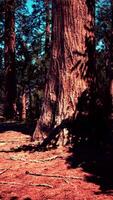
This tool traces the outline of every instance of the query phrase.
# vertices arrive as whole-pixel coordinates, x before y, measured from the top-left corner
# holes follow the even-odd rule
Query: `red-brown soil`
[[[85,171],[81,167],[75,168],[71,168],[67,160],[70,154],[67,148],[60,148],[43,152],[34,151],[36,152],[22,150],[18,152],[14,151],[10,151],[11,148],[17,148],[22,145],[26,144],[27,145],[31,144],[30,141],[30,136],[22,134],[21,132],[8,131],[0,133],[0,200],[112,200],[113,198],[112,193],[105,193],[101,191],[100,185],[93,182],[87,181],[86,178],[91,176],[91,174]],[[37,173],[41,176],[36,176],[28,174],[29,172],[33,173]],[[52,176],[54,177],[46,177],[46,175]]]

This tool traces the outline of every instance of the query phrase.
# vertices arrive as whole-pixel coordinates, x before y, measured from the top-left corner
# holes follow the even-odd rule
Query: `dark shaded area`
[[[111,113],[112,108],[111,101],[111,97],[105,91],[105,94],[104,94],[93,92],[86,90],[81,96],[79,99],[78,103],[78,107],[79,113],[76,119],[73,123],[70,129],[70,132],[72,136],[72,146],[70,149],[71,155],[67,160],[68,165],[69,163],[69,167],[75,168],[78,167],[82,167],[84,171],[90,173],[90,175],[86,177],[86,181],[94,183],[100,185],[100,193],[111,193],[113,190],[113,121]]]
[[[35,144],[37,145],[28,144],[30,145],[22,145],[18,147],[12,148],[11,148],[8,150],[3,150],[5,149],[0,150],[0,152],[6,153],[15,152],[22,152],[20,151],[29,152],[33,152],[37,151],[41,152],[47,150],[46,148],[41,148],[40,145]]]
[[[36,125],[36,121],[25,122],[15,121],[14,122],[8,121],[4,121],[6,122],[1,122],[0,125],[0,134],[1,134],[5,131],[11,131],[9,130],[13,131],[22,132],[23,134],[27,134],[32,136],[33,133]]]
[[[94,16],[94,12],[95,6],[94,8],[95,3],[94,5],[95,1],[93,0],[86,0],[86,2],[88,9],[89,13]]]

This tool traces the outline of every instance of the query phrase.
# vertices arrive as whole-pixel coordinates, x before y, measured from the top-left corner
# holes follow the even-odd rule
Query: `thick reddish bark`
[[[44,102],[43,101],[42,111],[41,115],[36,127],[33,137],[35,139],[39,139],[45,137],[45,133],[48,134],[53,129],[58,126],[66,119],[70,119],[75,115],[77,110],[76,106],[79,98],[84,90],[88,87],[87,78],[86,79],[88,68],[89,62],[88,58],[89,54],[88,49],[89,42],[92,43],[94,36],[91,29],[93,20],[90,12],[86,3],[86,0],[79,0],[81,1],[73,0],[53,0],[52,16],[53,20],[52,33],[52,47],[51,64],[48,73],[48,80],[46,84]],[[63,138],[67,130],[65,129],[61,131]]]
[[[16,83],[15,66],[15,32],[14,28],[15,26],[14,9],[15,3],[14,5],[14,0],[6,0],[5,3],[5,68],[6,86],[6,98],[5,107],[6,117],[13,117],[14,113],[14,107],[16,95]]]

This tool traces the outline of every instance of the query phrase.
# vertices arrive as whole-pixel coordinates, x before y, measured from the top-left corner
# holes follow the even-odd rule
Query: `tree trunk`
[[[27,94],[23,93],[22,98],[22,120],[26,120],[26,95]]]
[[[6,117],[11,118],[13,117],[14,113],[14,107],[16,96],[16,85],[15,60],[15,31],[14,29],[15,25],[14,11],[15,5],[13,0],[6,0],[5,3],[5,73],[6,83],[5,87],[6,91],[6,96],[5,109]]]
[[[50,134],[53,130],[61,125],[66,120],[73,118],[77,111],[77,107],[78,99],[86,88],[88,87],[88,81],[86,80],[91,80],[92,77],[90,68],[94,68],[88,64],[91,64],[91,60],[88,59],[89,53],[91,56],[89,49],[93,43],[94,36],[92,31],[93,23],[93,19],[92,14],[90,9],[91,5],[84,0],[53,0],[52,11],[52,47],[51,64],[48,73],[48,78],[45,89],[45,95],[43,104],[42,108],[42,112],[36,127],[33,137],[35,139],[41,140]],[[61,142],[63,143],[62,137],[64,138],[68,131],[64,128],[63,130],[60,130],[61,136]]]
[[[46,21],[46,29],[45,44],[45,54],[47,58],[50,56],[50,11],[49,6],[50,0],[45,0],[45,7]]]

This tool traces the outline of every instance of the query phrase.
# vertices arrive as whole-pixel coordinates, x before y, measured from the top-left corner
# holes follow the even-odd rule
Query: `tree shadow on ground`
[[[73,168],[82,167],[83,171],[90,173],[88,174],[90,175],[86,175],[85,179],[87,182],[91,182],[99,185],[100,187],[100,191],[95,194],[104,193],[109,193],[113,192],[113,120],[111,117],[110,119],[111,100],[109,96],[105,94],[104,95],[98,94],[94,92],[92,94],[90,93],[86,90],[87,91],[84,91],[80,98],[78,102],[78,107],[79,113],[76,119],[73,123],[70,129],[70,131],[72,138],[72,145],[70,149],[71,154],[72,155],[67,158],[67,162],[69,166],[69,167]]]
[[[5,132],[6,131],[12,131],[23,132],[21,133],[26,134],[32,136],[33,133],[36,125],[36,121],[24,122],[26,121],[21,122],[23,121],[19,122],[21,121],[3,121],[5,122],[1,122],[0,125],[0,134]]]

